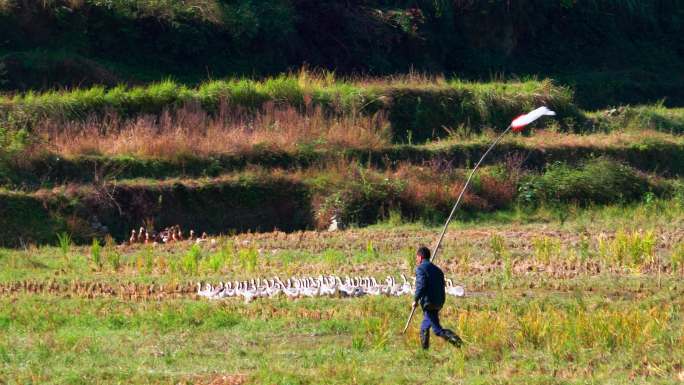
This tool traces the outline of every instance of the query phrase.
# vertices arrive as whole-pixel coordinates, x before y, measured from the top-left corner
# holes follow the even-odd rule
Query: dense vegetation
[[[451,74],[489,81],[492,74],[550,76],[576,88],[581,106],[591,107],[667,99],[668,103],[682,104],[684,10],[678,0],[618,1],[613,0],[569,1],[407,1],[364,0],[346,1],[267,0],[263,1],[171,0],[149,2],[128,0],[55,0],[34,2],[3,0],[0,4],[0,63],[0,88],[17,89],[102,84],[156,80],[169,75],[188,82],[229,75],[268,75],[293,69],[305,64],[346,73],[390,74],[414,70]]]

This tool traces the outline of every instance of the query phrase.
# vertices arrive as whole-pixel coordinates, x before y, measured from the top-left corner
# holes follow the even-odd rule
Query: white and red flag
[[[555,116],[556,114],[554,111],[550,110],[547,107],[543,106],[525,114],[521,115],[514,119],[511,124],[512,130],[515,132],[520,132],[524,127],[538,119],[543,116]]]

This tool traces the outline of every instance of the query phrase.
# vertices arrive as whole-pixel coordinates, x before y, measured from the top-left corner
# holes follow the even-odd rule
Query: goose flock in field
[[[197,283],[197,295],[210,299],[218,299],[234,297],[242,298],[247,302],[260,298],[271,298],[281,295],[291,298],[316,297],[358,297],[368,295],[379,295],[392,296],[413,295],[415,288],[415,278],[410,282],[402,273],[401,282],[397,282],[394,277],[388,276],[384,281],[379,282],[373,277],[351,277],[347,276],[343,278],[335,275],[313,277],[289,278],[284,281],[277,277],[269,279],[252,279],[248,281],[234,281],[220,282],[216,285]],[[452,279],[446,279],[446,294],[463,298],[465,291],[462,286],[454,285]]]
[[[188,236],[185,237],[179,225],[175,225],[166,228],[159,232],[149,232],[144,227],[140,227],[138,231],[134,229],[131,231],[131,235],[129,239],[129,244],[143,243],[144,244],[153,244],[178,242],[187,240],[196,242],[197,243],[201,243],[208,240],[208,236],[206,232],[203,232],[200,237],[195,234],[194,230],[190,230]]]

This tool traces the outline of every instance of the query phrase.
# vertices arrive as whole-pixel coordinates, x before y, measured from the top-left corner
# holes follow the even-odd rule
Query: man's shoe
[[[426,351],[429,347],[430,331],[431,330],[427,329],[425,330],[421,330],[420,333],[421,347]]]
[[[446,339],[448,342],[457,347],[461,347],[463,343],[462,339],[452,331],[447,329],[444,329],[444,334],[443,332],[442,337]]]

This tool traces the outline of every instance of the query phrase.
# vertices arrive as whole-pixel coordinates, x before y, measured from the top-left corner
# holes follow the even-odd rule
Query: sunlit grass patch
[[[13,354],[5,356],[5,366],[13,376],[41,375],[48,381],[57,381],[67,375],[67,369],[92,381],[103,377],[104,371],[84,369],[103,367],[105,362],[116,365],[129,381],[167,381],[191,373],[202,375],[215,371],[246,374],[256,381],[291,379],[298,382],[315,383],[317,377],[326,376],[328,383],[343,383],[353,377],[360,382],[411,383],[419,379],[417,368],[430,365],[435,381],[456,375],[466,380],[507,374],[539,379],[549,367],[591,366],[588,371],[575,370],[575,380],[628,376],[632,368],[639,368],[642,355],[663,368],[661,375],[671,379],[677,366],[664,364],[664,353],[678,348],[682,329],[677,310],[657,300],[642,304],[623,301],[612,304],[599,297],[587,297],[583,306],[572,299],[541,298],[536,300],[476,298],[457,304],[449,304],[442,317],[445,325],[453,328],[467,341],[463,350],[455,350],[434,336],[430,353],[420,353],[415,324],[406,337],[399,334],[409,304],[400,299],[363,299],[354,301],[310,300],[294,303],[277,301],[259,304],[173,302],[140,304],[111,301],[52,300],[42,297],[17,299],[15,313],[0,312],[6,331],[0,343],[6,353],[11,342]],[[42,359],[46,366],[18,366],[19,360]],[[607,356],[617,355],[625,367],[617,368]],[[28,333],[41,339],[30,338]]]

